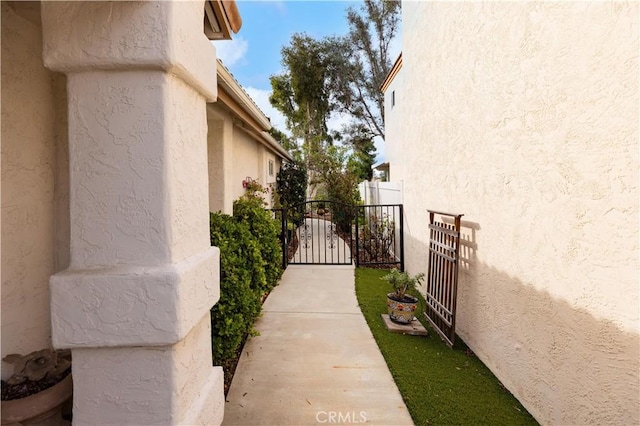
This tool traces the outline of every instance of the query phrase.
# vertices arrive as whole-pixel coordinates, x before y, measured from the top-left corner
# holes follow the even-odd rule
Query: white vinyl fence
[[[403,204],[402,182],[372,182],[364,181],[358,185],[361,199],[363,200],[365,205],[396,204]]]

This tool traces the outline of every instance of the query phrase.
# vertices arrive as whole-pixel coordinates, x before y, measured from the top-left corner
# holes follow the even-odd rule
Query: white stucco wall
[[[273,193],[276,189],[276,178],[281,166],[281,159],[278,157],[271,151],[264,146],[262,146],[262,180],[263,184],[269,191],[264,197],[266,203],[269,208],[273,207]],[[271,174],[270,171],[270,162],[271,164]]]
[[[458,333],[542,424],[638,424],[639,402],[638,171],[638,3],[418,2],[403,2],[403,86],[396,91],[395,123],[387,121],[387,143],[393,181],[404,181],[406,263],[410,272],[427,271],[427,208],[465,214],[458,302]]]
[[[246,192],[241,183],[248,177],[257,181],[264,187],[275,187],[276,177],[282,162],[281,158],[259,140],[257,136],[243,129],[243,125],[234,119],[233,113],[226,107],[212,103],[208,108],[208,137],[209,189],[209,205],[212,212],[220,211],[227,214],[232,214],[232,203]],[[272,204],[272,198],[270,193],[265,195],[265,201],[270,208]],[[273,174],[269,176],[269,161],[273,161]]]
[[[207,146],[209,183],[209,212],[222,212],[226,214],[232,214],[232,195],[230,190],[231,182],[231,172],[233,164],[230,160],[232,158],[233,142],[233,124],[229,115],[225,113],[212,115],[211,111],[214,106],[208,105],[208,123]]]
[[[221,368],[211,369],[210,318],[206,317],[179,343],[172,346],[151,348],[145,347],[109,348],[98,351],[91,349],[79,349],[74,351],[74,374],[81,374],[87,379],[74,384],[74,404],[85,408],[79,416],[74,411],[74,422],[81,424],[103,424],[96,421],[96,416],[105,412],[120,413],[119,422],[113,424],[174,424],[179,425],[220,424],[223,415],[224,395],[222,389],[223,373]],[[135,401],[128,409],[122,407],[123,399],[135,394]],[[139,366],[136,374],[119,367],[127,364]],[[205,411],[208,415],[207,423],[193,415]],[[165,412],[170,406],[173,413],[170,423],[167,419]],[[146,407],[146,410],[135,410],[136,405]]]
[[[56,270],[56,259],[54,222],[55,216],[54,180],[56,164],[56,112],[54,106],[53,73],[44,68],[42,58],[42,31],[40,25],[16,13],[6,2],[2,2],[2,53],[1,99],[2,107],[2,272],[2,357],[10,353],[27,353],[51,346],[51,334],[48,279]],[[12,372],[2,364],[2,378]]]
[[[389,181],[398,182],[398,178],[394,173],[394,166],[400,167],[400,163],[393,161],[393,156],[398,149],[397,146],[394,152],[394,146],[401,143],[406,124],[403,120],[403,109],[406,105],[403,92],[404,82],[404,74],[401,67],[400,70],[389,84],[384,93],[385,133],[386,159],[389,163],[389,170],[387,178]]]
[[[242,181],[249,177],[255,180],[258,180],[261,185],[265,185],[261,178],[263,171],[262,147],[245,132],[237,127],[234,127],[233,173],[232,186],[232,192],[234,200],[243,195],[245,191],[242,185]]]
[[[203,10],[202,1],[148,2],[43,2],[42,7],[44,64],[51,70],[67,73],[70,188],[70,266],[50,279],[53,346],[72,349],[74,361],[74,424],[220,424],[223,414],[223,369],[211,365],[210,309],[219,298],[219,250],[209,244],[206,132],[206,103],[216,99],[215,50],[202,31]]]

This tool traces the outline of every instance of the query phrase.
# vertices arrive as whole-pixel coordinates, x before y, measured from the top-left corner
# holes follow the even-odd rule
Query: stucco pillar
[[[233,201],[236,195],[234,189],[234,184],[239,186],[240,182],[234,182],[233,176],[234,156],[233,147],[234,149],[234,125],[232,116],[228,114],[216,112],[214,106],[210,104],[208,112],[208,146],[209,180],[210,184],[209,191],[209,195],[210,211],[215,212],[219,211],[229,215],[233,214]]]
[[[220,424],[224,401],[222,369],[211,365],[211,340],[209,311],[219,298],[219,252],[209,245],[206,102],[216,100],[216,52],[203,33],[203,2],[143,2],[42,2],[44,61],[47,68],[67,73],[70,174],[70,267],[50,278],[53,346],[72,349],[74,386],[74,424]]]

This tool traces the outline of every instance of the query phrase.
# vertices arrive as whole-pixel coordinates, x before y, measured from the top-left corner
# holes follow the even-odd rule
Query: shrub
[[[360,221],[359,245],[361,249],[358,254],[360,257],[360,262],[395,262],[395,257],[393,253],[395,238],[395,222],[389,219],[388,213],[380,216],[374,213],[369,215],[368,221]],[[364,211],[365,209],[359,209]]]
[[[282,273],[282,254],[278,235],[280,231],[279,226],[265,207],[262,195],[266,191],[256,182],[250,182],[246,193],[233,203],[234,216],[217,213],[210,213],[210,226],[211,244],[220,248],[220,301],[211,309],[213,358],[215,364],[219,365],[234,357],[247,334],[254,334],[253,325],[261,310],[263,296],[275,286]]]
[[[232,217],[221,213],[211,213],[210,222],[211,244],[220,248],[220,301],[211,309],[212,333],[212,348],[214,364],[220,365],[224,360],[234,357],[244,338],[248,334],[253,332],[253,324],[261,309],[261,300],[266,284],[262,258],[257,240],[252,235],[247,225],[236,220]]]
[[[281,225],[271,217],[271,213],[266,210],[264,202],[260,194],[264,192],[261,186],[251,190],[247,190],[246,194],[241,197],[233,203],[233,213],[236,220],[247,225],[250,232],[256,240],[262,259],[261,265],[264,271],[265,280],[263,288],[264,293],[270,291],[277,283],[282,274],[282,251],[279,237]]]
[[[336,171],[332,171],[326,175],[328,200],[332,201],[330,207],[333,220],[337,225],[339,230],[345,233],[350,233],[352,223],[355,218],[357,208],[355,206],[359,198],[355,176],[348,172]]]
[[[294,211],[291,207],[295,207],[305,202],[306,198],[307,178],[307,169],[302,163],[294,162],[290,162],[283,165],[276,178],[277,186],[276,190],[278,194],[278,199],[281,207],[285,209],[289,209],[290,219],[296,223],[296,225],[300,225],[303,219],[303,215],[296,210]]]

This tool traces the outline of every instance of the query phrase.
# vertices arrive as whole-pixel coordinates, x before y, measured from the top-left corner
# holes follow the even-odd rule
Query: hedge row
[[[263,296],[275,286],[282,274],[281,264],[282,256],[278,235],[280,231],[277,223],[264,208],[262,199],[256,191],[250,191],[233,204],[233,216],[220,213],[210,213],[211,244],[220,248],[220,301],[211,309],[213,360],[215,365],[221,365],[224,361],[234,357],[246,335],[254,332],[253,325],[261,310]]]

